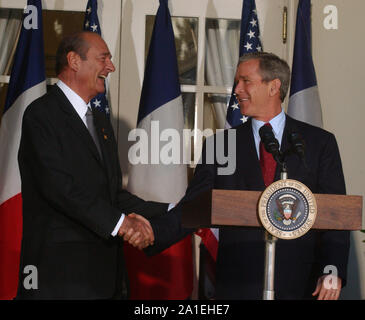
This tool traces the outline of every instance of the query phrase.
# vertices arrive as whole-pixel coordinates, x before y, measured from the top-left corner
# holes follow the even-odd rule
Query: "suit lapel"
[[[95,126],[102,154],[104,160],[104,164],[106,169],[109,181],[111,181],[113,171],[111,158],[112,150],[110,150],[111,145],[109,140],[110,138],[110,133],[106,131],[108,130],[104,124],[104,118],[105,116],[100,112],[93,109],[93,113]]]
[[[283,154],[287,149],[288,145],[287,139],[288,131],[288,127],[287,118],[286,116],[285,126],[283,132],[282,138],[280,146],[280,150]],[[277,181],[281,179],[281,175],[282,167],[278,162],[277,164],[274,179],[274,181]],[[287,160],[287,157],[284,159]],[[287,163],[286,164],[287,166]]]
[[[289,134],[294,128],[295,124],[293,119],[287,115],[286,114],[286,119],[285,126],[282,139],[281,147],[281,151],[283,152],[288,150],[289,148],[288,138]],[[298,171],[299,167],[301,164],[297,155],[289,153],[286,157],[286,161],[288,173],[288,178],[290,179],[293,174],[294,173]],[[278,176],[279,179],[280,177],[280,169],[279,172],[275,172]]]
[[[250,190],[263,190],[266,188],[264,182],[253,136],[251,118],[245,123],[237,128],[237,172],[234,178],[240,180],[243,179],[247,185],[245,187]],[[281,143],[280,150],[283,152],[287,150],[289,146],[288,141],[288,135],[294,123],[293,119],[286,115],[286,120]],[[300,163],[296,155],[289,154],[286,158],[289,178],[299,169]],[[274,181],[280,180],[281,166],[277,164]]]
[[[60,102],[60,107],[65,113],[67,118],[67,122],[77,135],[83,140],[84,144],[98,162],[102,165],[102,161],[99,154],[96,146],[88,130],[83,122],[75,110],[70,102],[63,93],[61,89],[56,85],[54,85],[52,93],[54,93],[57,98]]]
[[[246,188],[250,190],[263,190],[265,187],[257,153],[252,130],[252,124],[250,118],[246,123],[241,126],[237,128],[237,143],[240,143],[237,146],[237,173],[236,178],[244,180],[246,184]]]

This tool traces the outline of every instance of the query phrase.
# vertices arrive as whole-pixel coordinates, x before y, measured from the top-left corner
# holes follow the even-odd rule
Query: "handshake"
[[[152,228],[148,220],[141,216],[132,212],[131,214],[125,216],[124,220],[118,232],[118,236],[123,237],[124,240],[129,242],[132,246],[136,247],[141,250],[154,243],[154,236]]]

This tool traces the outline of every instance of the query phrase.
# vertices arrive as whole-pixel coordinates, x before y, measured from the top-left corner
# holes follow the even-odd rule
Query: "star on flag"
[[[252,26],[253,27],[257,26],[257,20],[256,20],[253,18],[250,22],[250,23]]]
[[[97,32],[97,30],[98,26],[94,23],[91,27],[91,28],[93,32]]]
[[[98,100],[96,97],[94,102],[93,100],[94,107],[96,108],[101,106],[101,100]]]
[[[233,103],[235,104],[231,105],[231,109],[232,108],[235,110],[239,109],[239,107],[238,103]]]
[[[255,38],[255,31],[254,33],[251,29],[248,34],[247,32],[247,34],[250,38],[251,40],[254,36]]]
[[[247,121],[248,117],[242,115],[242,117],[240,119],[241,122],[244,123]]]
[[[247,42],[245,46],[244,46],[246,49],[246,51],[252,50],[252,44],[248,42]]]

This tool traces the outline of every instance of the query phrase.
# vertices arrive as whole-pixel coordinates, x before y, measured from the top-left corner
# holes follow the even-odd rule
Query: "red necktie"
[[[267,152],[261,140],[260,142],[259,148],[260,156],[260,164],[264,181],[266,187],[271,184],[274,180],[275,173],[277,164],[272,155],[272,154]],[[270,123],[265,123],[265,126],[267,126],[271,127]]]

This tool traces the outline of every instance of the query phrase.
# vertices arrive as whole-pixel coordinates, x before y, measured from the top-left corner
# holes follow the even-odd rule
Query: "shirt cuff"
[[[168,211],[167,209],[168,212],[176,206],[174,205],[176,204],[170,203],[168,207]]]
[[[124,220],[125,216],[123,213],[122,214],[116,226],[111,234],[114,238],[116,236]]]

